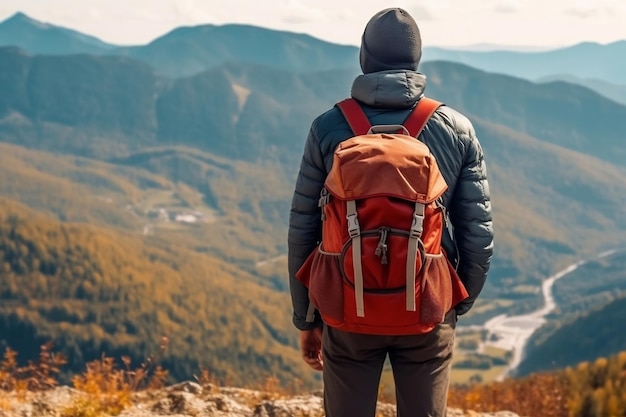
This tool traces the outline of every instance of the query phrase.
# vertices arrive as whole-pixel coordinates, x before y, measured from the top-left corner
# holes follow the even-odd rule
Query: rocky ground
[[[282,396],[278,394],[243,389],[216,387],[212,385],[201,386],[192,382],[186,382],[158,390],[133,393],[132,404],[119,413],[119,417],[155,417],[159,416],[184,417],[323,417],[322,398],[318,392],[307,396]],[[99,400],[68,387],[60,387],[52,390],[39,392],[10,392],[0,391],[0,417],[102,417],[102,413],[88,405]],[[520,417],[516,414],[504,411],[493,414],[478,413],[450,408],[446,417]],[[377,417],[395,417],[395,405],[379,404]]]

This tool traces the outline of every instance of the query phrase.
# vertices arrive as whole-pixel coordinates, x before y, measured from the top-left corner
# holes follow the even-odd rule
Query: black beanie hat
[[[418,65],[421,58],[421,37],[417,24],[408,12],[400,8],[387,8],[374,15],[367,24],[363,33],[360,51],[360,64],[364,74],[386,70],[417,70]]]

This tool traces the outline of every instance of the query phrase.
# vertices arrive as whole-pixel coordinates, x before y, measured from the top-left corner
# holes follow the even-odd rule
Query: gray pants
[[[324,405],[326,417],[375,417],[379,383],[384,363],[388,354],[392,368],[396,390],[398,417],[445,417],[447,396],[456,322],[456,313],[450,312],[444,322],[427,334],[404,336],[381,336],[350,333],[325,326],[322,342],[324,366],[323,374],[324,386]]]

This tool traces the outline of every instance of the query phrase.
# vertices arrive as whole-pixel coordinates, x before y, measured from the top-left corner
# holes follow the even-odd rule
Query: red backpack
[[[322,212],[322,240],[295,276],[309,289],[311,304],[307,320],[312,321],[315,307],[326,324],[350,332],[385,335],[401,335],[425,333],[433,329],[455,305],[467,297],[467,292],[441,247],[441,240],[447,218],[441,199],[447,185],[428,146],[416,139],[428,120],[442,103],[423,97],[403,125],[372,126],[356,101],[348,98],[337,104],[353,131],[355,136],[340,143],[335,151],[333,163],[322,190],[319,202]]]

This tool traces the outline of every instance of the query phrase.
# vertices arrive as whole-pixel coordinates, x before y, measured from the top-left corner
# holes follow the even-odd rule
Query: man
[[[458,261],[457,271],[469,294],[468,298],[456,306],[434,330],[425,334],[401,336],[384,336],[349,333],[323,324],[318,315],[312,323],[306,320],[309,303],[307,288],[294,276],[321,239],[321,221],[318,203],[320,193],[333,162],[333,153],[339,143],[354,135],[338,108],[327,111],[313,121],[306,143],[292,203],[288,236],[290,285],[294,311],[293,322],[300,331],[300,345],[303,358],[313,369],[323,370],[325,411],[328,417],[374,417],[379,383],[384,361],[389,357],[394,376],[399,417],[444,417],[445,411],[456,318],[469,310],[483,288],[493,251],[493,233],[490,198],[483,152],[470,121],[455,110],[442,105],[432,117],[420,137],[433,153],[448,185],[443,201],[449,212],[456,240],[444,239],[442,244],[448,255]],[[406,11],[399,8],[389,8],[381,11],[372,17],[364,30],[360,51],[360,63],[363,73],[354,80],[351,94],[360,104],[372,125],[401,125],[423,95],[427,77],[416,71],[421,57],[421,37],[416,23]]]

